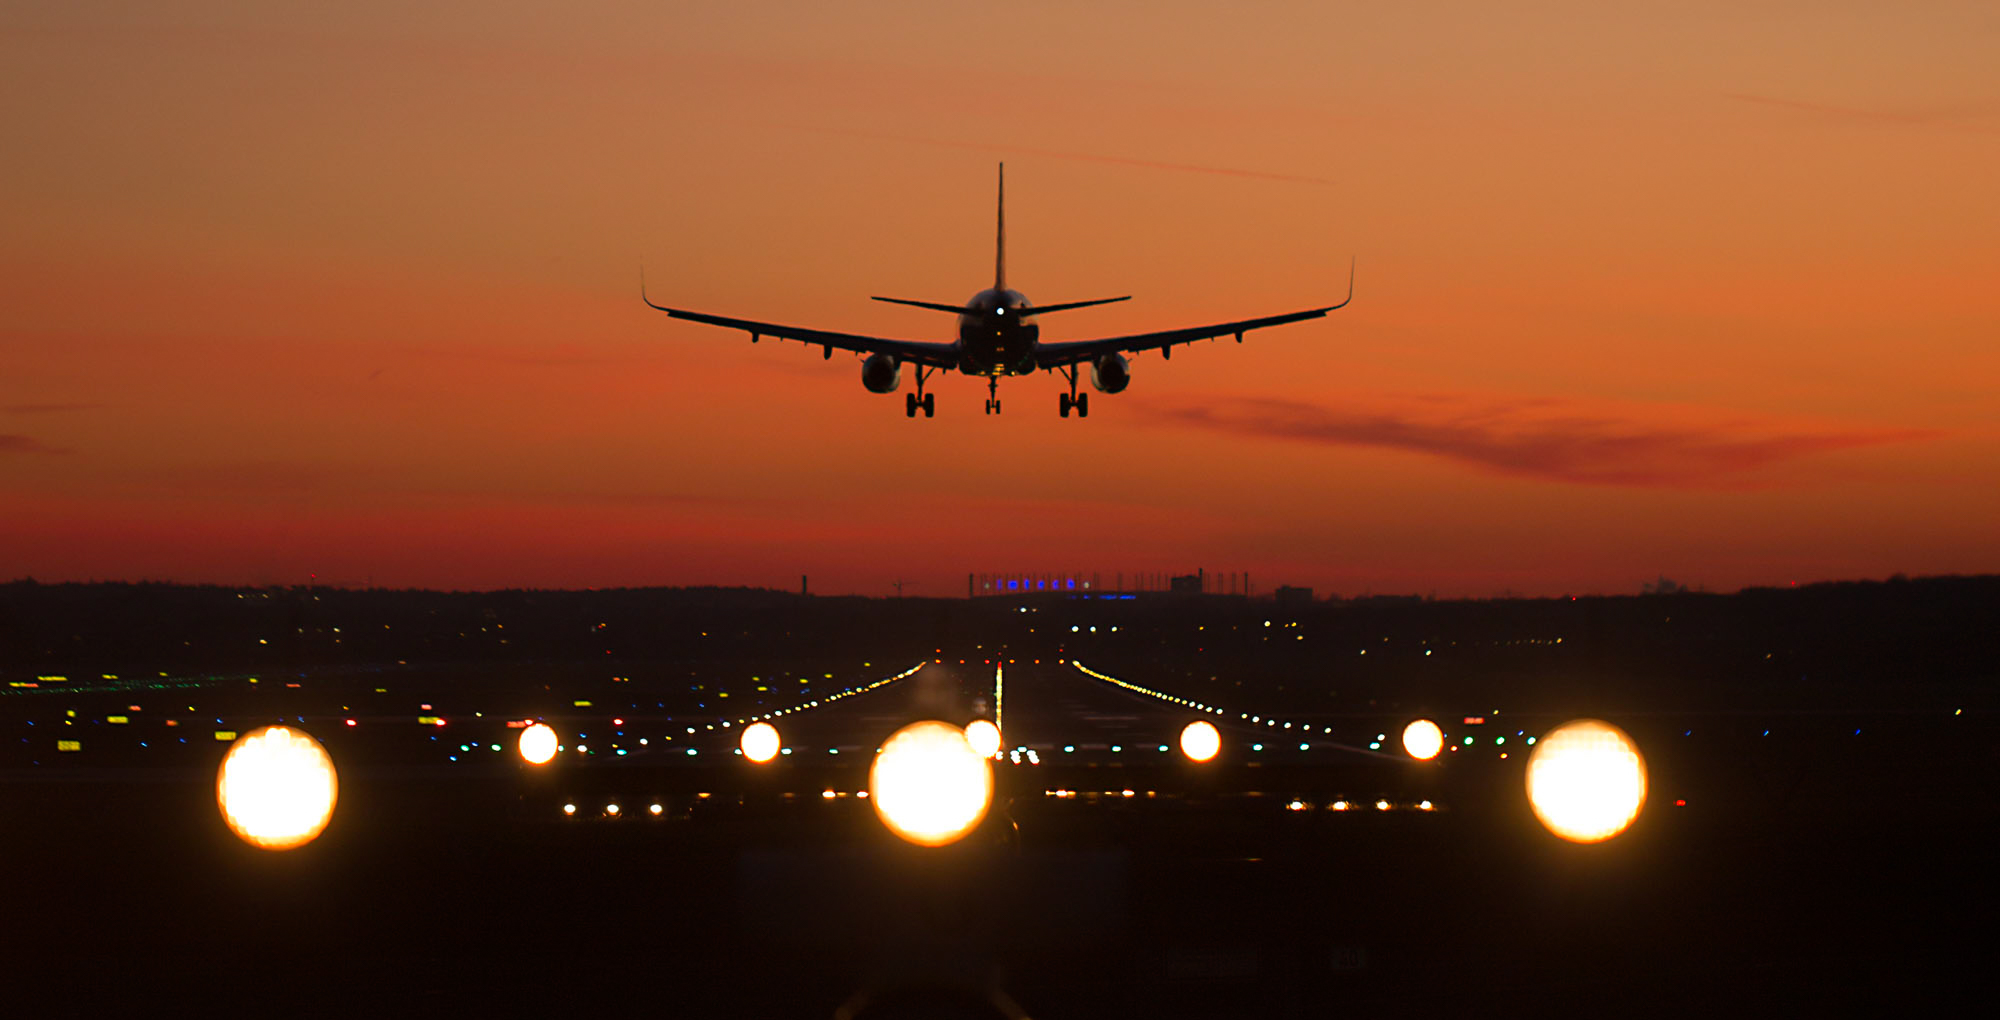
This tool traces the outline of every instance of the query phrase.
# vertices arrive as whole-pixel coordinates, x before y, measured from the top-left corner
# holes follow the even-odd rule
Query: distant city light
[[[1402,742],[1405,750],[1412,757],[1419,760],[1429,760],[1435,758],[1443,747],[1444,737],[1440,728],[1433,721],[1426,719],[1418,719],[1408,724],[1402,735]]]
[[[975,751],[960,728],[939,721],[924,721],[908,725],[886,739],[869,770],[869,789],[873,806],[886,827],[906,841],[934,848],[955,842],[971,831],[983,818],[992,800],[993,779],[988,758]]]
[[[1208,762],[1218,754],[1221,742],[1219,732],[1212,724],[1204,720],[1196,720],[1188,724],[1181,732],[1179,741],[1182,752],[1193,762]]]
[[[781,745],[781,740],[777,730],[768,723],[759,722],[746,727],[742,732],[740,740],[740,748],[744,756],[754,762],[761,763],[769,762],[778,755]]]
[[[329,822],[337,799],[337,778],[334,765],[322,746],[303,731],[281,726],[267,726],[245,734],[230,746],[217,773],[217,803],[230,829],[243,840],[262,849],[283,850],[301,846],[317,837]]]
[[[1627,829],[1642,809],[1647,793],[1646,768],[1637,747],[1623,731],[1602,721],[1586,719],[1563,724],[1539,741],[1526,770],[1527,793],[1536,816],[1554,835],[1573,842],[1592,843],[1612,838]]]

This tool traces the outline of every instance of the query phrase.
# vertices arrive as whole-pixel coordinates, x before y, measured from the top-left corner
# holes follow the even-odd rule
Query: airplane
[[[1000,166],[994,286],[978,292],[963,305],[878,296],[871,299],[959,315],[958,340],[948,343],[903,340],[803,328],[709,314],[655,304],[647,295],[642,271],[642,302],[675,318],[749,332],[753,343],[766,336],[820,346],[828,360],[836,348],[868,355],[862,363],[862,383],[869,392],[887,394],[898,389],[904,362],[915,365],[915,392],[905,394],[906,417],[934,416],[934,394],[924,392],[931,374],[953,370],[987,379],[989,392],[985,409],[990,416],[1002,410],[996,389],[1000,378],[1043,370],[1063,373],[1070,392],[1059,395],[1060,416],[1088,416],[1088,393],[1077,392],[1081,365],[1090,363],[1092,387],[1112,395],[1126,389],[1131,379],[1127,354],[1157,349],[1169,360],[1173,346],[1232,335],[1241,344],[1245,332],[1320,317],[1347,305],[1353,297],[1353,264],[1346,298],[1338,304],[1284,314],[1197,327],[1097,339],[1041,342],[1038,315],[1125,301],[1131,295],[1035,306],[1020,292],[1007,288],[1004,215],[1004,162]]]

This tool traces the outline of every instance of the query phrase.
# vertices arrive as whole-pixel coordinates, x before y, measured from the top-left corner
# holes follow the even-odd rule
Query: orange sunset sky
[[[758,584],[829,592],[959,594],[970,570],[1236,571],[1331,592],[1629,592],[1658,574],[1716,590],[1819,579],[2000,570],[2000,5],[1688,2],[1641,15],[1607,3],[864,4],[88,2],[8,6],[0,33],[0,576],[455,587]],[[1325,319],[1135,358],[1128,392],[1094,397],[1088,420],[1058,418],[1055,376],[1004,380],[1005,415],[986,417],[980,380],[942,377],[931,421],[860,387],[858,359],[667,319],[638,301],[642,260],[656,300],[727,315],[922,340],[950,339],[949,316],[867,301],[871,293],[958,302],[991,283],[994,165],[1008,163],[1009,282],[1039,304],[1131,293],[1132,302],[1048,317],[1044,339],[1079,339],[1285,312],[1339,300],[1350,254],[1360,261],[1355,303]]]

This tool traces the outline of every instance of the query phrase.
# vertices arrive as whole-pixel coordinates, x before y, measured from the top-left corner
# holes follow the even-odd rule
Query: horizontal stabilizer
[[[1130,300],[1130,295],[1118,297],[1071,302],[1040,306],[1033,306],[1023,310],[1029,314],[1037,315],[1051,312],[1062,311]]]
[[[941,311],[957,314],[977,314],[972,310],[960,305],[930,302],[908,299],[875,296],[871,298],[873,300]]]

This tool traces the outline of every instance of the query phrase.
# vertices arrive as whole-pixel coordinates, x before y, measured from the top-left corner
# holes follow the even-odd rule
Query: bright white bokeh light
[[[533,765],[542,765],[552,760],[557,753],[559,741],[555,731],[544,723],[536,723],[523,729],[517,743],[519,753],[526,762]]]
[[[781,743],[780,735],[774,727],[763,721],[751,725],[743,730],[740,739],[740,747],[745,757],[754,762],[761,763],[769,762],[779,754]]]
[[[217,773],[217,802],[227,824],[243,840],[262,849],[281,850],[300,846],[316,838],[330,821],[337,798],[337,776],[331,759],[319,743],[301,730],[280,726],[266,726],[241,736],[229,748]]]
[[[993,782],[989,761],[972,747],[963,730],[939,721],[923,721],[902,728],[885,741],[871,767],[869,779],[870,800],[883,823],[901,838],[923,846],[942,846],[962,838],[980,822],[991,803]]]
[[[1198,763],[1212,760],[1219,752],[1221,743],[1219,732],[1211,723],[1203,720],[1197,720],[1188,724],[1181,732],[1179,742],[1181,751],[1191,760]]]
[[[1435,758],[1443,747],[1444,737],[1437,724],[1427,719],[1419,719],[1408,724],[1402,735],[1402,743],[1407,753],[1418,760],[1429,760]]]
[[[1604,722],[1588,719],[1569,722],[1540,738],[1526,768],[1527,793],[1536,816],[1554,834],[1571,842],[1596,843],[1619,835],[1637,818],[1647,795],[1647,777],[1642,755],[1626,733]]]
[[[976,719],[965,727],[965,736],[972,749],[982,757],[991,758],[999,752],[1002,741],[1002,734],[993,722],[983,719]]]

